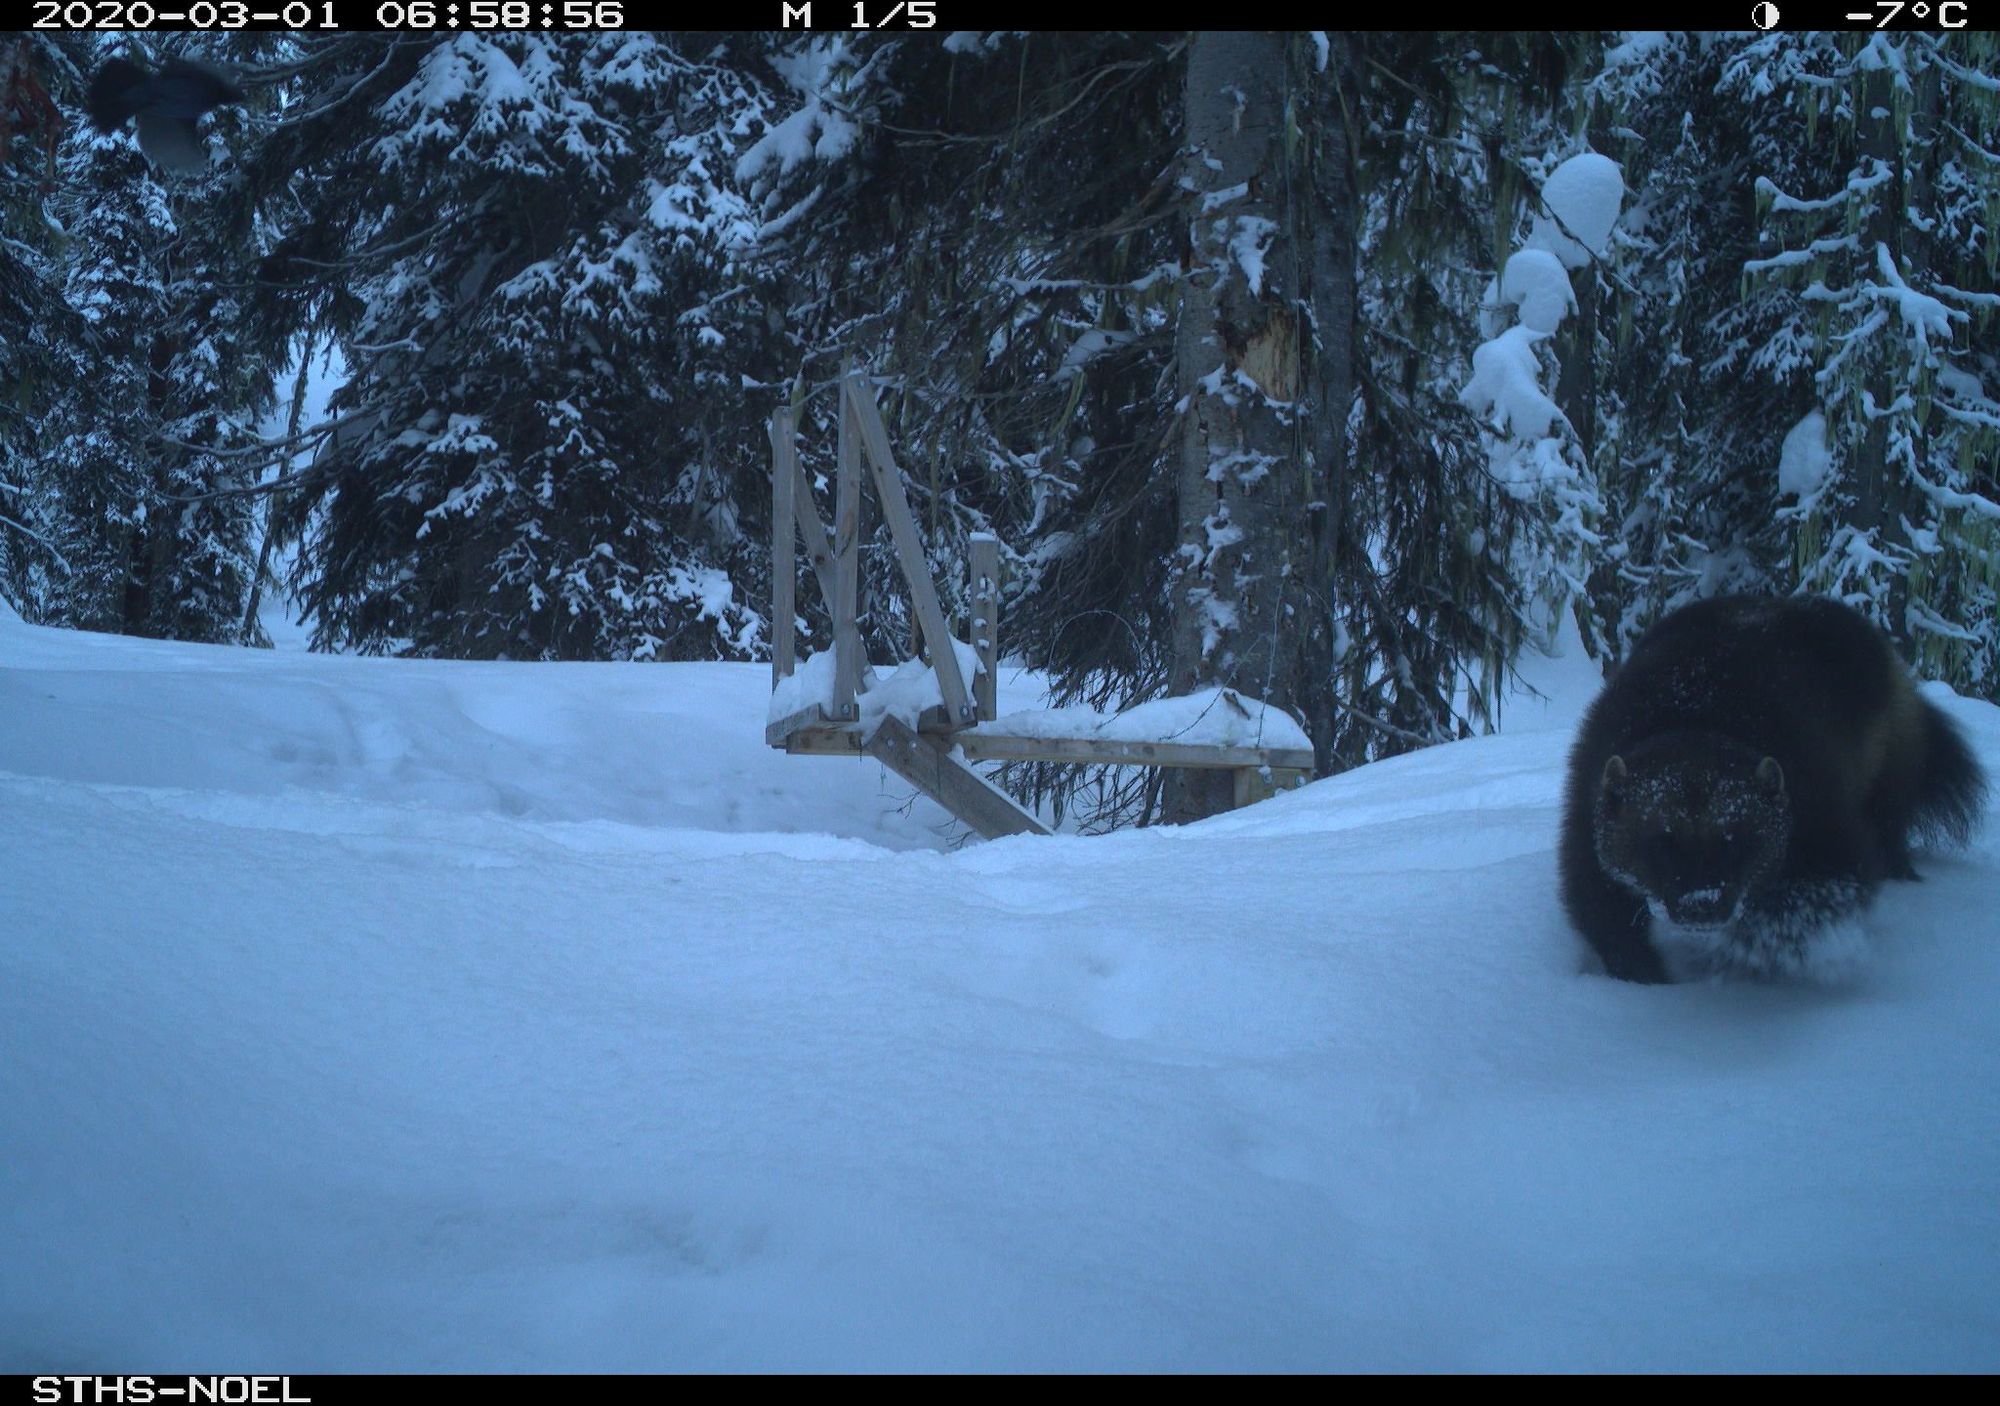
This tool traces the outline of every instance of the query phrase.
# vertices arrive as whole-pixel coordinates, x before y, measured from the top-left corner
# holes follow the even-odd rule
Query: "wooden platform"
[[[1050,834],[1044,825],[969,765],[979,761],[1043,761],[1091,765],[1128,765],[1232,770],[1236,777],[1234,804],[1239,807],[1300,784],[1311,774],[1312,752],[1302,749],[1075,738],[1043,738],[991,732],[984,728],[950,731],[942,709],[930,709],[915,731],[897,717],[882,717],[871,728],[829,720],[822,708],[815,706],[766,726],[766,743],[794,755],[875,757],[987,838],[1019,833]]]
[[[1051,832],[973,767],[982,761],[1229,769],[1234,775],[1234,804],[1239,807],[1304,782],[1315,763],[1311,749],[1067,736],[1034,736],[995,729],[1002,573],[1001,543],[988,532],[968,534],[967,632],[976,664],[968,680],[925,557],[880,409],[866,383],[848,367],[840,378],[833,524],[830,530],[814,504],[812,482],[797,457],[798,399],[774,412],[769,428],[773,454],[773,690],[793,676],[797,660],[795,631],[797,551],[800,539],[833,625],[830,697],[767,724],[766,741],[792,755],[873,756],[985,837]],[[861,719],[860,697],[876,679],[862,654],[856,614],[861,497],[864,473],[872,485],[893,543],[941,703],[925,710],[914,726],[894,715]]]
[[[939,739],[957,747],[969,761],[1042,761],[1092,765],[1127,765],[1236,770],[1246,768],[1307,772],[1312,768],[1312,752],[1302,749],[1067,738],[1045,738],[991,733],[979,729],[937,734]],[[795,755],[858,755],[867,752],[857,724],[831,724],[815,709],[766,728],[767,744]],[[933,735],[930,728],[921,728],[922,735]]]

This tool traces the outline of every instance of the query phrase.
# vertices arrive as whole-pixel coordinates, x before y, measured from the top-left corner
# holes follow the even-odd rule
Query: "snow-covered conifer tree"
[[[1618,164],[1599,153],[1583,152],[1566,159],[1547,175],[1527,237],[1508,259],[1487,293],[1489,337],[1472,352],[1472,373],[1460,396],[1483,420],[1488,475],[1499,491],[1526,507],[1508,544],[1507,572],[1550,632],[1559,611],[1585,593],[1586,579],[1603,540],[1594,526],[1603,509],[1589,460],[1575,427],[1544,386],[1548,344],[1579,303],[1570,275],[1606,255],[1625,191]]]
[[[164,177],[141,156],[127,131],[104,134],[80,123],[70,128],[62,150],[59,185],[47,204],[64,229],[57,271],[68,315],[48,340],[60,387],[41,413],[37,449],[16,462],[34,488],[39,514],[70,566],[40,606],[45,618],[89,628],[195,640],[232,639],[247,587],[250,508],[233,491],[245,481],[238,453],[251,443],[270,390],[270,375],[246,346],[244,289],[252,251],[232,198],[237,175],[226,161],[201,174]],[[242,145],[247,125],[241,110],[224,109],[203,130],[217,148]],[[91,63],[111,54],[100,42]]]
[[[754,287],[731,260],[753,228],[729,175],[759,98],[707,36],[464,34],[410,46],[332,41],[305,54],[302,90],[281,147],[315,172],[306,197],[316,221],[280,249],[275,265],[296,271],[331,266],[341,295],[327,310],[353,374],[332,400],[338,424],[287,514],[306,534],[297,581],[323,641],[428,654],[526,658],[749,657],[762,636],[760,552],[743,518],[767,497],[758,406],[741,399],[766,324]]]
[[[1993,289],[2000,258],[2000,153],[1993,144],[2000,78],[1993,35],[1775,33],[1745,44],[1724,68],[1724,89],[1784,106],[1811,158],[1782,150],[1787,133],[1767,134],[1752,150],[1764,247],[1743,265],[1747,285],[1784,289],[1787,314],[1753,355],[1763,373],[1810,388],[1808,408],[1787,424],[1782,454],[1762,467],[1775,518],[1791,529],[1798,584],[1866,606],[1904,641],[1922,672],[1990,696],[1999,694],[2000,481],[1994,467],[2000,444],[2000,297]]]
[[[55,151],[64,124],[58,98],[77,89],[77,72],[88,48],[79,36],[30,33],[0,36],[0,388],[0,509],[0,590],[31,618],[59,617],[54,601],[68,587],[66,557],[56,540],[65,531],[48,494],[29,475],[47,405],[61,384],[53,349],[71,329],[56,270],[57,226],[43,215],[42,196],[55,177]]]

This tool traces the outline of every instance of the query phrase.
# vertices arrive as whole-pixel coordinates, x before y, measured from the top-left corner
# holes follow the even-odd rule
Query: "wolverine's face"
[[[1608,761],[1600,779],[1596,831],[1598,854],[1607,874],[1646,897],[1676,925],[1700,930],[1724,927],[1737,917],[1747,895],[1780,864],[1789,836],[1790,812],[1780,764],[1728,743],[1719,747],[1697,737],[1654,741]]]

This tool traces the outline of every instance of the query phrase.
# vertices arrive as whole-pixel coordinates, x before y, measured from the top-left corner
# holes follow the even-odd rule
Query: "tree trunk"
[[[1335,734],[1336,659],[1333,652],[1338,571],[1343,567],[1351,488],[1347,426],[1355,392],[1358,281],[1357,250],[1360,204],[1348,118],[1358,99],[1356,36],[1330,31],[1325,68],[1310,68],[1305,123],[1311,145],[1310,202],[1299,211],[1301,229],[1310,241],[1312,281],[1307,297],[1313,334],[1305,350],[1307,491],[1303,523],[1311,545],[1302,614],[1293,634],[1299,645],[1297,699],[1314,745],[1317,775],[1332,771]],[[1303,42],[1294,48],[1301,59],[1313,51]]]
[[[1352,39],[1330,34],[1323,68],[1313,42],[1270,33],[1202,32],[1190,40],[1185,95],[1189,240],[1175,353],[1183,420],[1178,469],[1179,554],[1175,576],[1174,694],[1222,684],[1304,714],[1324,766],[1331,740],[1331,590],[1344,514],[1346,409],[1350,402],[1354,293],[1354,193],[1342,97],[1351,94]],[[1181,771],[1169,779],[1164,818],[1186,822],[1230,807],[1229,775]]]
[[[167,418],[171,391],[168,376],[177,347],[167,333],[157,332],[150,343],[148,355],[144,486],[133,513],[141,520],[129,537],[121,632],[138,637],[172,638],[173,612],[170,594],[174,547],[163,491],[170,480],[165,466],[169,456],[181,452],[163,443],[159,428]]]
[[[270,560],[273,542],[273,525],[278,519],[282,491],[274,491],[265,503],[263,529],[258,556],[239,633],[239,643],[248,647],[256,643],[260,629],[258,618],[263,587],[270,573]],[[309,330],[303,340],[301,355],[290,399],[286,435],[287,441],[296,440],[301,428],[310,367],[315,347],[315,335]],[[289,452],[276,468],[281,477],[291,472],[292,462]]]

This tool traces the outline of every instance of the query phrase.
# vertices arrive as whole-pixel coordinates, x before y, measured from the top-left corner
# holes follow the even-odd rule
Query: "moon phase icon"
[[[1776,26],[1780,18],[1778,7],[1769,0],[1762,0],[1753,8],[1752,21],[1757,29],[1768,31]]]

